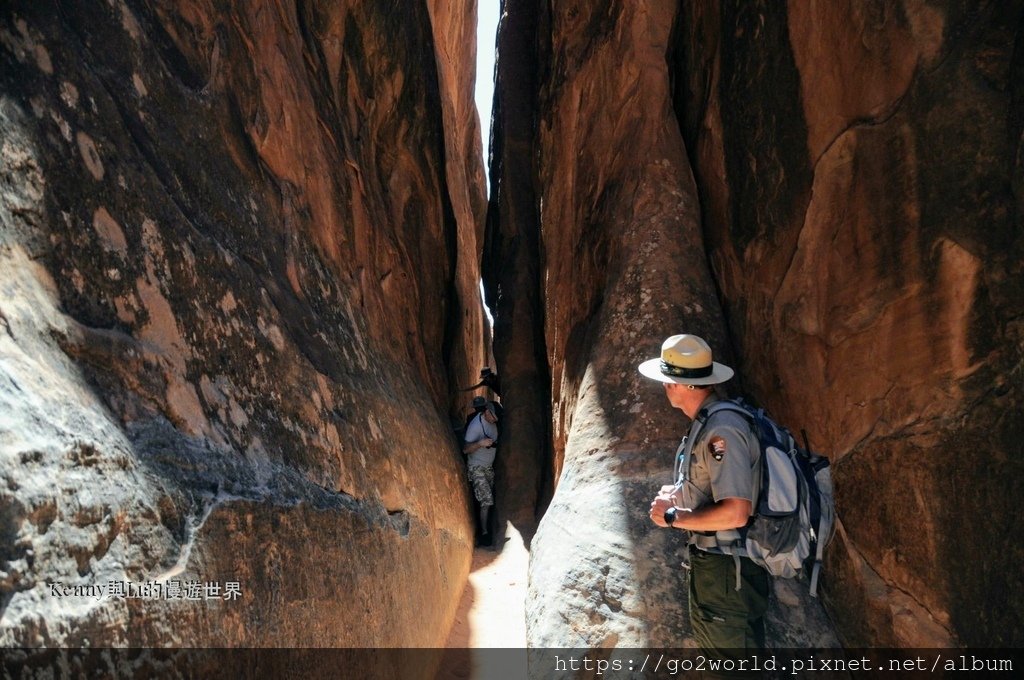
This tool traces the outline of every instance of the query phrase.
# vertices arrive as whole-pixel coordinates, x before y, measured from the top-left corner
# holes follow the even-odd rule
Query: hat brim
[[[639,372],[646,377],[655,380],[665,383],[696,385],[710,385],[719,384],[727,381],[733,377],[734,373],[733,369],[717,362],[713,362],[713,369],[710,375],[697,378],[687,378],[667,375],[661,372],[661,358],[655,358],[644,362],[638,366]]]

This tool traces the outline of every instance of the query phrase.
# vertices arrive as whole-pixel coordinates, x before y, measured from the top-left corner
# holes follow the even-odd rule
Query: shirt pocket
[[[691,480],[687,479],[680,490],[681,506],[688,509],[693,510],[707,504],[710,500],[710,496],[699,489]]]

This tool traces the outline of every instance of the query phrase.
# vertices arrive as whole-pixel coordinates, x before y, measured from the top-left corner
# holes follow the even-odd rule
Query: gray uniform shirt
[[[748,500],[756,507],[761,477],[760,445],[747,419],[732,411],[713,412],[702,424],[699,413],[682,447],[678,470],[682,507],[693,509],[728,498],[739,498]],[[719,399],[711,395],[701,406],[702,411]]]

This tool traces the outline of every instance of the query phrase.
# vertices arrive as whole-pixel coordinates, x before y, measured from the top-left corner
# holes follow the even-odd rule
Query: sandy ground
[[[497,550],[478,548],[474,550],[470,576],[461,598],[455,622],[446,645],[448,649],[437,680],[489,680],[493,678],[525,678],[526,660],[525,600],[527,579],[528,553],[521,535],[511,524],[506,524],[505,543]],[[497,652],[487,650],[506,650]]]

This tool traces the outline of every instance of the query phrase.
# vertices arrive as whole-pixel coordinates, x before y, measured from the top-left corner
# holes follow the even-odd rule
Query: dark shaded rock
[[[509,517],[529,533],[546,506],[551,493],[550,377],[544,352],[542,290],[540,263],[540,219],[537,202],[533,150],[536,144],[535,112],[537,107],[539,74],[542,58],[536,46],[538,27],[545,14],[538,2],[511,0],[505,3],[498,38],[498,63],[495,86],[490,175],[496,191],[488,218],[483,264],[484,283],[490,303],[495,310],[494,355],[504,383],[504,413],[496,477],[499,515]]]

